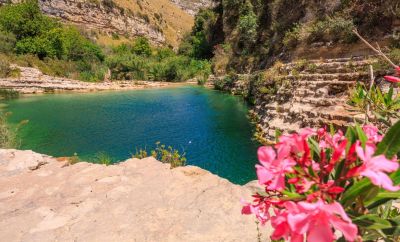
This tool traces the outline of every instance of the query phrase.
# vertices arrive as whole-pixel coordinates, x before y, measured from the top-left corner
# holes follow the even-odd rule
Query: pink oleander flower
[[[242,210],[242,214],[247,214],[245,215],[254,214],[258,220],[263,225],[268,221],[270,220],[270,215],[269,211],[271,203],[263,202],[263,200],[258,200],[258,203],[254,205],[246,202],[243,199],[241,202],[243,206]]]
[[[385,79],[390,82],[395,83],[400,83],[400,78],[392,76],[384,76]]]
[[[394,186],[393,182],[386,172],[393,172],[399,169],[399,163],[396,161],[387,159],[384,155],[372,156],[375,152],[376,148],[373,144],[367,143],[364,150],[359,141],[357,141],[356,146],[356,152],[358,156],[363,162],[361,166],[357,168],[355,173],[365,177],[368,177],[374,185],[378,186],[390,191],[396,191],[400,190],[400,186]]]
[[[332,229],[339,230],[348,241],[356,241],[358,230],[356,225],[354,225],[349,217],[348,217],[343,208],[337,201],[330,204],[326,203],[319,199],[316,203],[300,202],[297,203],[291,202],[284,203],[287,210],[287,223],[289,226],[289,232],[293,231],[296,241],[303,241],[303,235],[307,235],[307,242],[331,242],[336,239]],[[288,237],[287,233],[285,237]]]
[[[304,237],[302,234],[298,234],[295,230],[294,232],[289,225],[288,220],[288,211],[286,210],[275,209],[274,213],[276,214],[271,219],[271,224],[274,229],[273,234],[272,232],[271,239],[274,240],[279,240],[283,238],[286,242],[290,239],[291,242],[302,242],[304,241]]]
[[[400,68],[398,65],[395,69],[395,70],[398,76],[399,74],[400,76]]]
[[[266,185],[268,190],[274,190],[281,191],[285,189],[285,173],[292,171],[292,167],[296,164],[294,160],[288,157],[288,150],[282,149],[278,149],[278,157],[275,151],[272,147],[260,147],[258,151],[258,157],[261,165],[256,165],[258,180],[260,185]]]
[[[369,141],[375,143],[381,142],[383,138],[383,136],[379,134],[379,132],[378,128],[372,125],[365,125],[364,127],[363,125],[363,130],[367,136]]]
[[[259,164],[256,165],[258,180],[265,190],[254,195],[253,203],[246,203],[242,201],[243,206],[242,214],[254,214],[263,225],[269,221],[274,229],[270,239],[277,240],[282,239],[293,242],[332,242],[337,239],[336,236],[342,236],[348,241],[361,241],[357,227],[348,216],[340,203],[346,204],[346,208],[353,214],[368,214],[369,212],[362,203],[364,198],[360,193],[355,198],[347,198],[343,196],[354,184],[358,183],[358,177],[368,177],[374,185],[378,186],[390,191],[400,191],[400,185],[395,185],[387,173],[396,172],[400,166],[396,157],[390,160],[383,155],[374,156],[377,144],[384,139],[377,128],[371,125],[366,125],[361,128],[365,135],[359,134],[360,130],[351,127],[349,131],[350,136],[344,135],[341,130],[332,135],[324,128],[316,130],[310,129],[304,129],[299,132],[280,136],[278,143],[273,146],[260,147],[258,151]],[[368,137],[364,149],[361,145],[361,138]],[[358,226],[365,229],[362,225]]]

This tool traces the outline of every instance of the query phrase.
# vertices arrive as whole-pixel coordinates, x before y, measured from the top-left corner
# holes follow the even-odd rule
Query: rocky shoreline
[[[208,241],[257,241],[258,235],[257,226],[253,217],[241,215],[240,198],[250,199],[251,187],[235,185],[226,180],[197,167],[189,166],[170,169],[169,165],[159,162],[152,158],[138,159],[130,159],[115,165],[107,166],[82,162],[70,166],[65,159],[58,159],[30,151],[0,150],[0,235],[3,241]],[[262,241],[268,241],[269,228],[261,228]]]
[[[20,69],[20,76],[16,78],[0,78],[0,88],[13,90],[23,94],[53,93],[62,92],[88,92],[114,90],[132,90],[150,88],[158,88],[182,85],[182,83],[160,82],[138,81],[118,81],[96,82],[97,83],[79,81],[66,78],[49,76],[44,74],[39,69],[28,67],[14,67]]]
[[[368,66],[375,61],[365,57],[353,57],[351,58],[344,58],[320,60],[305,60],[283,64],[275,66],[263,73],[257,73],[253,75],[235,75],[230,82],[224,83],[224,77],[211,79],[211,81],[220,85],[221,90],[229,92],[234,95],[240,95],[252,101],[254,105],[251,114],[257,125],[256,138],[263,143],[273,142],[276,130],[283,132],[294,132],[305,127],[319,127],[332,124],[337,128],[344,128],[356,121],[361,122],[365,119],[364,114],[347,104],[350,91],[358,81],[362,82],[368,80]]]

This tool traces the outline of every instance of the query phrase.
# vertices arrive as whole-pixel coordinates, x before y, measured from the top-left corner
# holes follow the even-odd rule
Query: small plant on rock
[[[100,152],[95,155],[94,162],[100,164],[108,166],[112,164],[113,164],[113,160],[112,157],[107,154],[103,152]]]
[[[141,149],[137,150],[135,154],[132,156],[135,158],[141,159],[145,158],[149,156],[148,154],[150,153],[151,156],[163,163],[168,163],[171,165],[171,169],[174,168],[181,166],[185,166],[187,160],[184,153],[181,154],[178,150],[174,149],[170,146],[167,147],[166,145],[159,143],[161,142],[156,142],[156,147],[152,150],[148,153],[146,149]]]
[[[159,142],[156,143],[156,147],[155,149],[151,151],[151,155],[155,158],[163,163],[168,163],[172,166],[170,167],[173,168],[181,166],[185,166],[187,160],[185,156],[185,153],[181,154],[180,154],[178,150],[174,149],[170,146],[167,147]]]

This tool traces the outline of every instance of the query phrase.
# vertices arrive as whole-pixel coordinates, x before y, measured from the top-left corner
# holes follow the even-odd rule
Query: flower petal
[[[395,83],[399,83],[400,82],[400,78],[399,78],[392,76],[384,76],[384,77],[387,81]]]
[[[307,236],[307,242],[333,242],[334,240],[334,236],[331,229],[329,224],[327,223],[318,223],[311,225]]]
[[[260,185],[266,184],[268,182],[272,179],[273,175],[270,171],[263,166],[257,165],[256,166],[256,171],[258,179]]]
[[[377,186],[382,187],[387,190],[392,191],[398,191],[400,190],[400,186],[395,186],[394,187],[393,182],[391,179],[386,173],[380,172],[375,172],[371,170],[365,170],[360,173],[360,175],[364,176],[369,178],[373,184]]]
[[[399,163],[396,161],[388,160],[384,155],[380,155],[372,158],[369,163],[368,167],[377,170],[387,172],[392,172],[398,170],[399,166]]]
[[[347,241],[355,241],[357,237],[358,231],[357,226],[350,222],[346,222],[341,219],[340,219],[337,217],[331,217],[330,221],[336,230],[338,230],[342,232]]]
[[[287,216],[289,227],[290,225],[291,230],[296,232],[297,233],[302,234],[306,233],[309,228],[310,217],[306,214],[304,213],[300,213],[298,214],[288,214],[288,218]]]
[[[276,154],[273,148],[271,147],[270,147],[263,146],[258,149],[258,158],[261,164],[262,164],[265,166],[269,166],[269,164],[273,162],[275,160],[276,156]]]

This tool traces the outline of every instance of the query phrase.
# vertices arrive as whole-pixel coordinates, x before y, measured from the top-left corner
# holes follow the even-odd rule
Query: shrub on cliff
[[[16,43],[16,38],[14,34],[0,30],[0,53],[6,53],[4,54],[13,53],[14,51],[14,50]]]
[[[18,40],[24,39],[24,38],[37,36],[47,32],[48,31],[55,28],[60,27],[60,24],[55,20],[43,15],[38,5],[37,1],[33,0],[29,0],[13,5],[6,5],[0,8],[0,25],[4,30],[15,34]]]
[[[184,55],[197,59],[209,59],[213,56],[214,32],[215,27],[214,27],[217,23],[218,18],[216,13],[209,9],[201,9],[195,17],[195,22],[191,33],[185,37],[181,44],[180,44],[178,53]]]

